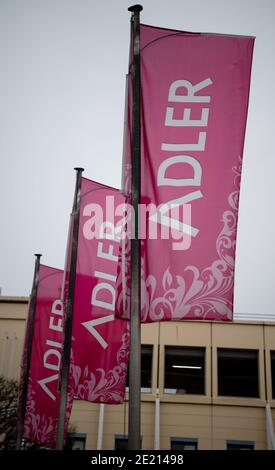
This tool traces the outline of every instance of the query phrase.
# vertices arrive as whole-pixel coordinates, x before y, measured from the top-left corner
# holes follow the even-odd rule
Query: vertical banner
[[[141,126],[141,200],[147,207],[146,229],[142,228],[141,302],[142,306],[141,321],[146,322],[191,319],[232,320],[235,258],[240,182],[248,103],[254,38],[250,37],[184,32],[141,25],[140,38],[142,111]],[[124,166],[124,180],[129,181],[130,156],[128,151]],[[118,308],[118,315],[123,316],[121,304]],[[131,62],[129,70],[131,78]]]
[[[115,317],[117,267],[120,243],[120,235],[124,222],[124,213],[125,207],[123,195],[116,189],[82,178],[81,193],[76,282],[75,288],[70,376],[70,383],[74,391],[75,397],[92,402],[118,404],[123,402],[124,397],[128,364],[129,346],[129,336],[127,323]]]
[[[35,316],[34,331],[28,388],[28,392],[25,416],[23,437],[37,442],[41,444],[47,444],[54,445],[56,441],[56,434],[60,395],[58,385],[63,343],[63,311],[61,297],[61,291],[63,271],[40,264]],[[71,395],[67,402],[67,411],[66,428],[67,428],[70,415],[73,397]],[[28,332],[28,325],[25,331]]]

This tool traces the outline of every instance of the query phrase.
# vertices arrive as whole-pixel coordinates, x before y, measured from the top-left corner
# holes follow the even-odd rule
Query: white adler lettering
[[[163,186],[179,187],[182,188],[192,186],[200,187],[202,178],[202,167],[199,160],[189,153],[195,151],[203,152],[205,150],[207,135],[207,130],[198,131],[197,139],[192,142],[185,142],[177,143],[165,142],[161,143],[161,150],[167,152],[177,152],[177,154],[164,159],[159,166],[157,174],[157,186]],[[183,103],[182,118],[175,117],[175,107],[169,105],[166,110],[165,121],[165,126],[174,127],[181,130],[180,135],[182,139],[182,129],[185,127],[199,127],[206,128],[208,124],[209,112],[209,108],[204,105],[200,111],[199,119],[192,118],[192,108],[185,105],[188,103],[211,103],[211,95],[196,94],[214,83],[208,78],[196,84],[192,84],[189,80],[177,80],[172,83],[169,89],[168,96],[169,103]],[[164,209],[159,211],[151,217],[151,220],[173,227],[176,221],[169,217],[163,217],[163,214],[173,207],[179,206],[193,202],[203,197],[201,190],[196,190],[184,195],[180,192],[178,198],[163,203]],[[188,178],[174,178],[168,175],[169,169],[177,166],[180,170],[180,165],[188,166],[192,170],[193,176]],[[187,233],[193,237],[197,236],[199,229],[177,221],[182,232]],[[178,152],[189,152],[182,154],[178,154]],[[177,105],[177,113],[179,106]]]
[[[96,309],[98,317],[82,323],[82,324],[96,340],[104,350],[109,345],[96,328],[100,325],[114,321],[114,315],[116,296],[116,291],[115,287],[116,279],[116,265],[118,257],[115,253],[116,246],[120,239],[116,237],[116,232],[114,223],[107,221],[102,221],[99,231],[99,235],[101,239],[98,243],[97,248],[97,257],[101,260],[100,264],[102,267],[102,260],[104,260],[104,264],[106,271],[95,270],[92,276],[98,279],[98,283],[93,288],[91,294],[91,303],[94,312]],[[83,234],[86,239],[91,240],[90,236],[86,229],[86,221],[83,226]],[[88,212],[84,208],[83,215],[89,215]],[[95,260],[95,265],[97,264]]]
[[[41,387],[42,389],[51,400],[56,401],[56,396],[54,391],[57,391],[57,384],[59,376],[59,372],[61,363],[62,342],[50,339],[46,339],[46,345],[48,348],[45,352],[43,356],[43,366],[45,370],[55,371],[53,374],[42,379],[37,382]],[[62,322],[63,314],[63,305],[61,300],[55,300],[52,305],[51,312],[49,319],[49,335],[52,331],[61,333],[60,334],[60,340],[62,340],[62,334],[63,326]],[[50,389],[48,385],[54,383],[56,385]],[[56,332],[54,338],[56,339]]]

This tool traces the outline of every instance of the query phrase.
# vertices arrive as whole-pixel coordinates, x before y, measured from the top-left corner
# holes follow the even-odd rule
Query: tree
[[[16,435],[17,411],[19,388],[18,381],[6,379],[0,376],[0,449],[15,449],[16,443]],[[24,449],[36,450],[40,449],[51,449],[51,446],[39,444],[29,440],[24,439]]]
[[[0,378],[0,449],[6,448],[8,439],[11,435],[15,433],[16,427],[17,408],[18,392],[18,382],[11,380],[4,379],[1,375]]]
[[[14,449],[16,444],[16,433],[17,411],[19,388],[18,381],[6,379],[0,376],[0,450]],[[24,439],[24,448],[31,450],[51,450],[53,446],[40,444],[29,440]],[[76,425],[71,424],[68,431],[68,437],[65,448],[69,450],[71,446],[70,439],[70,433],[76,432]]]

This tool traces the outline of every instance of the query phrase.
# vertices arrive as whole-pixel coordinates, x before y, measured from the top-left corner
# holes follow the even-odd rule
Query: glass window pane
[[[115,436],[115,450],[128,450],[128,436]]]
[[[185,347],[175,347],[165,346],[165,389],[176,390],[176,393],[189,394],[205,394],[205,348]]]
[[[258,351],[254,350],[226,349],[219,348],[218,351],[218,394],[224,396],[255,397],[259,397],[258,365]]]
[[[115,450],[128,450],[128,435],[115,435]],[[140,448],[142,448],[142,437],[141,435],[140,442]]]
[[[142,345],[141,348],[141,387],[144,387],[151,388],[152,384],[152,363],[153,347],[152,345],[148,346]]]
[[[153,345],[141,345],[141,387],[144,388],[149,388],[149,390],[152,386],[152,363],[153,349]],[[129,385],[129,367],[128,370],[126,384],[127,388]]]
[[[197,450],[197,439],[187,438],[171,438],[171,450]]]
[[[85,450],[86,444],[86,434],[80,433],[69,433],[68,435],[66,444],[65,448],[68,450]]]
[[[227,441],[227,450],[254,450],[254,442],[250,441]]]

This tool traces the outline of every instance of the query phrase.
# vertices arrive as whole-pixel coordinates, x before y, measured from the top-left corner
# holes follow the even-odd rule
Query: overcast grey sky
[[[127,8],[135,2],[125,0],[0,0],[0,154],[1,162],[0,185],[1,190],[0,283],[3,295],[28,295],[31,288],[35,251],[43,254],[42,262],[63,269],[69,214],[71,209],[75,178],[73,166],[84,166],[84,176],[116,187],[120,187],[125,77],[128,64],[129,34],[129,15]],[[241,191],[235,284],[235,313],[272,313],[275,309],[275,156],[272,142],[275,131],[275,43],[274,36],[275,0],[144,0],[141,18],[143,23],[184,30],[239,34],[256,36]]]

